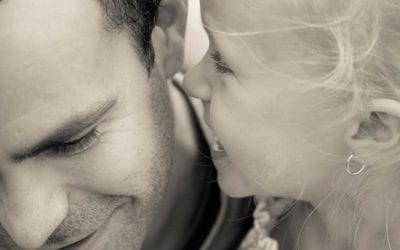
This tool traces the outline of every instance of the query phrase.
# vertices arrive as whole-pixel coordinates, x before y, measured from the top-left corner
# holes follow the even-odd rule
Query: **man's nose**
[[[20,248],[35,249],[41,247],[66,216],[68,209],[67,195],[65,191],[61,186],[57,186],[55,181],[51,177],[39,176],[28,173],[13,173],[2,176],[1,187],[0,219],[3,226],[13,240]]]
[[[204,57],[203,60],[190,70],[185,76],[183,87],[187,93],[188,94],[193,97],[201,99],[201,100],[206,102],[210,101],[212,93],[212,88],[209,83],[206,77],[205,77],[207,73],[205,69],[206,69],[206,64]]]

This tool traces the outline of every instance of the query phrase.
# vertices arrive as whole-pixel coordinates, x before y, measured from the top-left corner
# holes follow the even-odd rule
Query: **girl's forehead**
[[[208,31],[211,42],[215,49],[222,53],[225,60],[232,68],[236,68],[244,72],[263,71],[264,67],[272,68],[281,71],[280,67],[287,67],[289,61],[300,60],[303,56],[305,52],[303,43],[296,32],[296,23],[292,22],[293,16],[289,12],[284,9],[291,5],[286,4],[279,4],[288,1],[284,0],[279,1],[273,0],[220,0],[216,1],[208,0],[202,0],[202,7],[203,20],[206,31]]]
[[[216,29],[220,31],[233,32],[254,32],[267,31],[290,27],[296,25],[290,20],[294,20],[296,15],[287,0],[283,0],[279,1],[275,0],[206,0],[201,0],[201,6],[202,16],[204,25],[212,29]]]

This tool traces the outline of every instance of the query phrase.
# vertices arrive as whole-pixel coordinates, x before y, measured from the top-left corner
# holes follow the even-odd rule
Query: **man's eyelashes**
[[[215,52],[211,54],[211,57],[214,63],[215,70],[219,73],[224,74],[234,74],[233,70],[228,66],[224,60],[219,52]]]
[[[99,138],[100,134],[98,130],[94,128],[86,134],[78,139],[68,142],[61,143],[57,143],[51,146],[43,152],[40,153],[43,154],[50,155],[53,156],[68,156],[78,154],[83,152],[87,150],[93,146]]]

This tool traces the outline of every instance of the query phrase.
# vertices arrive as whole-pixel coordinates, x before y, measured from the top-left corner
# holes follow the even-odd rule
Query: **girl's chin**
[[[247,187],[243,185],[239,185],[238,181],[233,182],[232,180],[228,180],[225,178],[218,175],[218,183],[220,187],[221,190],[227,195],[234,198],[241,198],[250,196],[254,196],[255,194],[256,193],[251,190],[247,190],[249,189]]]
[[[241,173],[231,166],[230,161],[226,158],[224,159],[220,159],[214,160],[218,175],[218,183],[222,191],[226,194],[231,197],[238,198],[246,197],[255,195],[257,192],[257,190],[254,182],[247,180]]]

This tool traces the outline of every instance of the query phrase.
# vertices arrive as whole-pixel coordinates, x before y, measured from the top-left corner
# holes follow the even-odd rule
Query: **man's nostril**
[[[51,185],[47,186],[41,185],[33,181],[29,176],[19,175],[11,176],[7,182],[8,195],[3,200],[0,211],[0,219],[2,226],[1,235],[12,240],[14,247],[9,249],[37,249],[43,246],[46,241],[49,237],[65,218],[68,211],[68,205],[67,196],[63,188],[55,188]],[[20,189],[15,188],[17,182]]]
[[[61,242],[65,242],[68,238],[68,236],[67,234],[59,233],[54,233],[46,240],[45,244],[48,245],[57,245]]]
[[[3,226],[0,223],[0,249],[17,249],[18,247],[14,242],[13,240]]]

